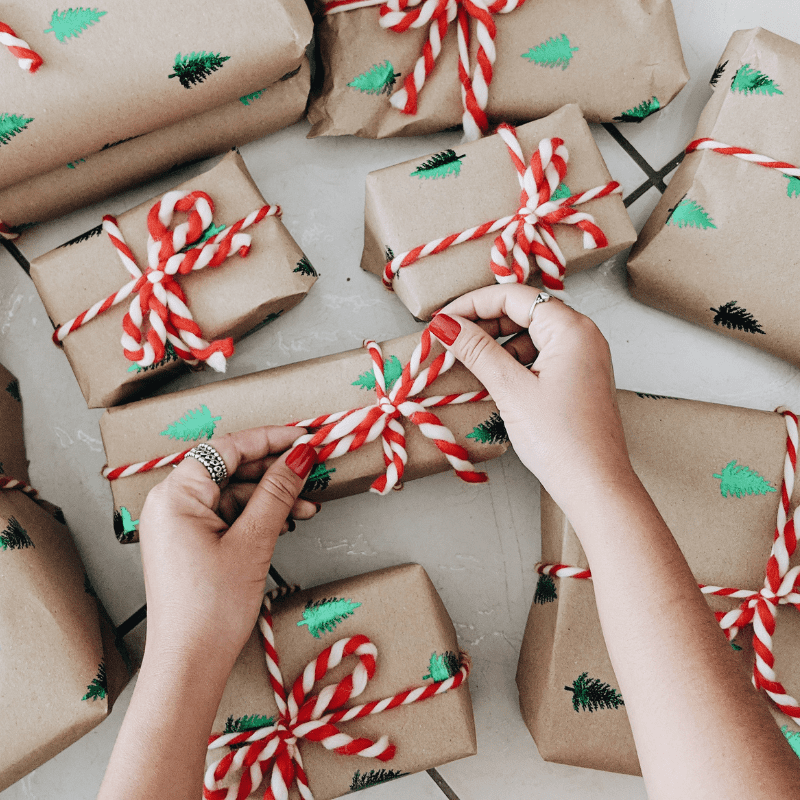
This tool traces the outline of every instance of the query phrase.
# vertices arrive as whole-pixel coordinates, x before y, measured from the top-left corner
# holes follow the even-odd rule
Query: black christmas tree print
[[[726,67],[728,63],[728,59],[716,66],[714,70],[711,78],[709,82],[711,86],[716,86]]]
[[[780,728],[782,732],[797,756],[800,757],[800,732],[791,730],[785,725]]]
[[[454,149],[448,149],[434,155],[417,167],[410,175],[417,178],[434,179],[451,175],[459,176],[463,159],[466,155],[457,155]]]
[[[187,441],[196,441],[203,437],[211,439],[216,429],[216,422],[220,421],[222,416],[214,416],[204,403],[199,409],[189,409],[185,415],[168,426],[161,434],[172,439]]]
[[[26,531],[14,516],[9,516],[6,528],[0,531],[0,550],[4,551],[31,548],[36,547]]]
[[[309,260],[305,255],[303,255],[293,270],[293,272],[312,277],[318,277],[318,273]]]
[[[297,623],[297,627],[306,626],[313,637],[319,639],[323,632],[331,632],[336,628],[337,624],[350,617],[361,604],[342,598],[324,598],[316,602],[309,601],[303,612],[303,619]]]
[[[194,85],[201,83],[214,72],[221,68],[230,57],[205,51],[191,53],[185,56],[177,53],[173,66],[174,72],[167,77],[172,78],[177,77],[184,88],[190,88]]]
[[[143,367],[134,362],[128,367],[127,372],[132,373],[148,372],[156,369],[170,362],[177,361],[178,357],[171,342],[167,341],[165,348],[165,353],[162,359],[150,365]]]
[[[720,480],[720,491],[723,497],[735,496],[740,498],[746,495],[763,495],[777,492],[776,488],[755,471],[744,465],[738,465],[735,459],[727,464],[719,475],[714,473],[713,477]]]
[[[391,354],[384,362],[384,379],[387,391],[391,389],[402,374],[403,367],[399,359],[395,356]],[[374,369],[370,368],[362,373],[351,385],[368,390],[374,390],[376,385]]]
[[[101,148],[101,152],[112,148],[125,143],[134,139],[139,138],[142,134],[134,136],[128,137],[106,144]]]
[[[639,123],[649,116],[658,111],[661,107],[657,97],[653,96],[651,99],[642,101],[639,105],[625,111],[621,115],[614,117],[614,121],[623,122],[634,122]]]
[[[6,387],[6,391],[10,394],[12,398],[21,403],[21,397],[20,392],[19,383],[17,379],[12,379]]]
[[[12,138],[27,128],[28,124],[35,120],[18,114],[6,113],[4,112],[0,114],[0,145],[8,144]]]
[[[576,712],[585,711],[593,712],[600,709],[615,709],[625,704],[620,693],[607,684],[596,678],[588,678],[588,673],[584,672],[573,682],[572,686],[564,686],[565,690],[573,693],[572,702],[573,707]]]
[[[733,300],[714,308],[708,309],[716,313],[713,319],[714,324],[719,325],[734,330],[739,330],[755,334],[765,334],[765,332],[752,314],[742,307],[738,306],[737,301]]]
[[[50,21],[50,28],[46,29],[44,33],[53,32],[60,43],[75,36],[76,37],[103,17],[107,12],[92,8],[76,7],[60,12],[54,9]]]
[[[362,774],[359,769],[355,772],[350,785],[350,791],[354,792],[396,779],[409,774],[398,770],[381,768],[377,770],[374,769]]]
[[[311,492],[322,491],[328,488],[331,479],[331,475],[336,472],[336,468],[328,468],[324,462],[315,465],[310,474],[303,488],[303,492]]]
[[[256,100],[261,97],[266,90],[266,88],[264,88],[238,98],[243,105],[248,106],[252,104]]]
[[[102,231],[102,223],[69,240],[63,243],[60,247],[65,247],[80,243],[96,236],[101,235]]]
[[[675,397],[663,395],[655,394],[648,393],[636,392],[636,395],[641,398],[648,399],[660,400],[665,399],[680,399]]]
[[[447,651],[439,655],[435,652],[430,656],[428,669],[428,673],[423,676],[423,680],[431,680],[436,683],[444,681],[458,673],[460,669],[459,656],[451,651]]]
[[[670,209],[665,224],[682,228],[689,227],[699,229],[717,229],[710,216],[700,204],[695,201],[684,196],[676,205],[674,208]]]
[[[572,46],[566,34],[562,34],[558,37],[552,37],[531,49],[521,56],[536,64],[552,68],[561,67],[562,71],[568,68],[575,52],[580,48]]]
[[[347,85],[358,90],[363,93],[376,95],[383,94],[390,95],[398,78],[400,77],[401,73],[395,73],[393,65],[390,61],[386,60],[384,62],[374,65],[368,70],[355,78],[350,82]]]
[[[53,517],[61,524],[66,524],[66,519],[63,511],[60,507],[56,506],[52,512]]]
[[[121,543],[126,543],[132,540],[133,536],[136,532],[139,520],[133,520],[129,510],[123,505],[119,511],[115,511],[113,517],[113,524],[116,537]]]
[[[271,726],[274,722],[275,716],[255,715],[245,715],[241,717],[235,718],[231,715],[227,718],[223,732],[226,734],[243,732],[256,730]],[[248,745],[245,743],[230,745],[231,749],[239,749]]]
[[[538,580],[533,600],[533,604],[543,604],[554,602],[557,598],[556,586],[552,576],[545,574],[541,574]]]
[[[754,68],[748,63],[741,66],[733,76],[731,84],[731,91],[741,93],[747,95],[753,94],[766,95],[782,95],[783,93],[775,82],[769,76]]]
[[[466,438],[471,439],[484,444],[495,444],[504,443],[509,440],[504,422],[498,412],[493,412],[491,416],[487,420],[475,427],[471,433],[467,434]]]
[[[392,261],[395,257],[395,253],[388,245],[385,249],[384,258],[386,263]],[[396,277],[399,277],[399,271]]]
[[[187,243],[179,252],[186,252],[191,249],[200,247],[207,241],[226,229],[226,225],[217,225],[212,221],[204,231],[198,240],[191,243]]]
[[[106,699],[108,689],[107,682],[107,677],[104,662],[101,661],[96,675],[87,687],[86,694],[80,699],[83,701],[89,700]]]

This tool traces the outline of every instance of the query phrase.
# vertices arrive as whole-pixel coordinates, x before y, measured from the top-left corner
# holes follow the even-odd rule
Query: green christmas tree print
[[[387,391],[391,389],[402,374],[403,367],[400,361],[396,356],[393,355],[384,361],[384,379]],[[365,389],[370,391],[375,389],[376,383],[374,370],[371,368],[361,374],[351,385]]]
[[[552,194],[550,199],[553,201],[564,199],[571,196],[572,192],[565,182],[561,182]]]
[[[716,86],[726,67],[728,63],[728,59],[715,67],[714,71],[711,78],[709,82],[711,86]]]
[[[4,551],[31,548],[36,547],[26,531],[14,516],[9,516],[6,528],[0,532],[0,550]]]
[[[684,228],[688,227],[700,229],[717,229],[711,218],[699,203],[684,196],[670,212],[665,224]]]
[[[199,409],[189,409],[183,417],[169,425],[167,429],[161,431],[161,435],[167,436],[172,439],[187,441],[196,441],[203,437],[212,438],[216,428],[216,422],[221,420],[221,416],[213,416],[207,406],[203,404]]]
[[[459,176],[464,155],[457,155],[453,149],[448,149],[432,156],[422,164],[418,166],[410,175],[417,178],[434,179],[451,175]]]
[[[735,496],[740,498],[746,495],[764,495],[778,491],[768,481],[753,470],[743,465],[737,465],[737,460],[731,460],[720,473],[712,476],[720,481],[720,491],[723,497]]]
[[[303,620],[298,622],[297,626],[306,626],[314,638],[320,638],[323,632],[331,632],[335,629],[337,624],[350,617],[361,604],[342,598],[325,598],[315,602],[309,601],[303,612]]]
[[[656,112],[661,108],[660,103],[654,95],[650,100],[646,100],[634,107],[623,112],[620,116],[614,117],[614,121],[623,122],[634,122],[639,123],[649,116]]]
[[[471,433],[467,434],[466,438],[471,439],[484,444],[497,444],[509,441],[508,436],[504,422],[498,412],[493,412],[489,419],[475,427]]]
[[[145,367],[141,367],[138,363],[133,363],[128,367],[127,372],[132,373],[148,372],[156,369],[170,362],[179,360],[171,342],[167,341],[165,348],[165,355],[161,360]]]
[[[173,68],[174,72],[167,77],[172,78],[177,77],[184,88],[190,88],[194,85],[201,83],[214,72],[221,68],[226,61],[230,59],[230,56],[223,56],[205,51],[191,53],[185,56],[179,53],[176,55]]]
[[[435,652],[430,656],[428,672],[422,679],[426,680],[430,679],[434,682],[442,682],[455,675],[459,672],[460,668],[459,657],[454,653],[449,650],[440,655]]]
[[[315,465],[310,474],[303,488],[303,492],[314,492],[326,490],[330,482],[331,476],[337,470],[334,468],[328,468],[324,462]]]
[[[28,124],[35,120],[18,114],[12,114],[4,112],[0,114],[0,145],[8,144],[12,138],[27,128]]]
[[[85,232],[63,243],[60,247],[65,247],[80,243],[96,236],[102,235],[102,223]]]
[[[399,770],[387,769],[382,768],[377,770],[374,769],[362,774],[359,770],[356,771],[350,785],[350,791],[354,792],[396,779],[409,774]]]
[[[565,33],[558,37],[552,37],[531,49],[521,56],[533,63],[551,68],[561,67],[562,71],[567,69],[575,53],[580,48],[571,46],[570,40]]]
[[[786,176],[788,179],[788,183],[786,188],[787,196],[793,198],[800,196],[800,178],[793,176]]]
[[[252,104],[256,100],[261,97],[266,90],[266,88],[261,89],[238,98],[243,105],[248,106]]]
[[[572,704],[576,713],[582,710],[592,712],[599,709],[615,709],[625,704],[620,693],[607,684],[596,678],[588,678],[588,673],[584,672],[573,682],[572,686],[565,686],[564,689],[573,693]]]
[[[790,730],[787,725],[781,727],[782,732],[797,756],[800,757],[800,732]]]
[[[741,93],[747,95],[753,94],[766,95],[783,95],[777,84],[765,74],[746,63],[741,66],[733,76],[731,86],[731,91]]]
[[[6,387],[6,391],[10,394],[12,398],[21,403],[21,396],[20,392],[19,383],[17,379],[12,379]]]
[[[742,651],[742,647],[738,645],[734,642],[731,642],[731,647],[734,651],[738,652]]]
[[[80,699],[83,701],[89,700],[106,699],[108,690],[107,683],[107,677],[104,662],[101,661],[98,667],[97,675],[92,680],[88,686],[86,694]]]
[[[180,252],[186,252],[191,249],[201,247],[206,242],[221,232],[225,230],[226,226],[224,225],[216,225],[215,223],[211,222],[197,241],[185,245]]]
[[[708,309],[716,313],[713,319],[714,324],[719,325],[734,330],[741,330],[750,333],[766,335],[760,324],[751,313],[742,307],[738,306],[737,301],[733,300],[726,303],[717,308],[712,307]]]
[[[360,92],[374,95],[383,94],[390,95],[398,78],[400,77],[400,73],[395,73],[393,65],[387,60],[379,64],[374,65],[367,71],[361,74],[348,83],[347,85],[360,91]]]
[[[297,263],[296,267],[294,268],[293,272],[312,277],[318,277],[318,273],[309,260],[304,254],[301,259]]]
[[[224,728],[224,734],[237,733],[256,730],[262,728],[269,727],[274,723],[275,717],[273,716],[268,717],[264,715],[246,715],[236,718],[231,715],[227,718]],[[231,749],[239,749],[246,746],[246,743],[230,745]]]
[[[544,604],[553,602],[557,600],[557,594],[554,580],[551,575],[543,574],[538,579],[533,601],[534,604]]]
[[[106,15],[107,11],[99,11],[95,8],[76,7],[60,12],[54,9],[50,21],[50,28],[44,30],[44,33],[53,32],[59,42],[78,36],[85,30],[99,21],[102,16]]]
[[[113,522],[115,534],[118,540],[122,543],[128,543],[136,532],[139,520],[133,520],[129,510],[123,505],[119,511],[114,512]]]
[[[78,164],[86,162],[86,158],[79,158],[74,161],[70,162],[65,165],[70,169],[76,169],[78,165]]]

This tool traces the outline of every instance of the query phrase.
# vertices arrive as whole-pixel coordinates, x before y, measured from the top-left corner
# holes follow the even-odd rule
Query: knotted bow
[[[265,773],[270,773],[270,784],[264,795],[265,800],[287,800],[290,788],[295,781],[303,800],[313,800],[298,745],[299,739],[314,742],[343,755],[358,755],[386,762],[394,757],[396,748],[384,735],[376,742],[363,737],[354,738],[338,729],[337,724],[424,700],[460,686],[469,674],[469,659],[462,653],[459,672],[445,680],[407,690],[388,698],[349,708],[343,707],[346,702],[362,693],[375,673],[377,649],[366,636],[359,635],[339,640],[307,665],[287,695],[276,649],[272,626],[271,603],[274,598],[293,589],[277,589],[265,596],[259,621],[259,627],[264,647],[269,678],[279,714],[262,728],[240,733],[212,734],[209,739],[209,751],[228,746],[234,749],[209,767],[205,775],[203,795],[206,800],[237,800],[248,797],[261,783]],[[316,695],[311,694],[314,685],[345,658],[352,655],[360,659],[354,670],[337,684],[325,687]],[[236,785],[225,787],[221,784],[229,774],[239,772],[240,776]]]
[[[187,305],[186,297],[175,277],[208,267],[218,267],[233,253],[245,258],[250,250],[251,235],[239,232],[268,216],[280,216],[280,207],[265,205],[204,241],[202,237],[213,221],[214,204],[209,195],[201,191],[186,192],[175,191],[167,193],[148,213],[148,268],[142,273],[113,216],[104,216],[102,226],[133,279],[117,292],[56,329],[52,338],[58,345],[70,333],[98,315],[133,295],[134,299],[123,319],[122,344],[126,358],[143,368],[164,360],[167,341],[171,344],[177,356],[193,365],[204,361],[217,371],[225,372],[227,359],[233,352],[232,338],[206,342]],[[169,227],[176,212],[188,212],[188,219],[173,229]]]

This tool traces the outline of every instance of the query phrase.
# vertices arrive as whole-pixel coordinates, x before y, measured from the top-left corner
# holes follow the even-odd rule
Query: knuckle
[[[267,473],[266,479],[259,483],[255,491],[256,495],[269,502],[276,501],[290,509],[294,504],[299,493],[299,489],[296,478],[279,470]]]
[[[487,353],[487,349],[496,344],[492,339],[479,333],[475,333],[468,336],[462,344],[460,356],[463,363],[470,369],[480,364],[486,359]]]

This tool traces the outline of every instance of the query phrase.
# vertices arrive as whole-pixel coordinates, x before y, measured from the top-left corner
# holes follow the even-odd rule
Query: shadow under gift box
[[[405,564],[330,583],[273,601],[273,627],[281,671],[287,692],[308,663],[339,639],[365,634],[377,648],[375,675],[362,694],[345,703],[346,708],[390,697],[403,691],[446,679],[451,673],[441,671],[459,651],[455,630],[447,611],[423,567],[416,564]],[[425,700],[339,724],[341,731],[352,737],[364,736],[376,742],[384,734],[397,749],[394,759],[385,762],[358,756],[346,756],[328,750],[321,744],[301,739],[298,744],[315,800],[328,800],[383,780],[431,768],[477,753],[477,746],[469,687],[464,685]],[[255,717],[268,718],[278,711],[270,685],[264,652],[256,629],[242,651],[225,688],[213,728],[214,732],[245,730]],[[346,615],[326,629],[314,626],[314,612],[327,619],[321,600],[346,600]],[[322,687],[338,682],[353,670],[357,659],[351,656],[333,669],[311,690],[316,696]],[[207,765],[219,760],[229,750],[225,747],[210,752]],[[250,795],[254,798],[263,796],[264,786]],[[289,796],[294,799],[300,796],[295,786]]]
[[[549,114],[566,103],[578,103],[590,121],[640,120],[653,110],[667,105],[688,81],[671,0],[600,0],[588,3],[577,0],[530,0],[511,12],[492,15],[498,31],[494,42],[497,53],[486,111],[491,123],[523,123]],[[400,33],[380,27],[377,6],[319,16],[316,25],[322,83],[312,94],[308,115],[312,128],[310,136],[352,134],[372,138],[430,133],[461,124],[463,112],[455,19],[450,24],[435,66],[419,94],[417,115],[408,115],[392,107],[389,98],[412,73],[430,33],[428,23]],[[475,20],[470,21],[471,66],[475,66],[478,43]],[[316,6],[321,12],[325,4],[320,0]]]
[[[786,424],[780,414],[619,391],[618,395],[625,435],[634,468],[677,541],[699,584],[755,590],[762,589],[774,536],[786,448]],[[619,689],[604,642],[590,580],[541,576],[527,622],[517,673],[521,712],[545,760],[609,771],[641,774],[625,706],[614,707]],[[588,564],[578,539],[564,514],[543,490],[542,495],[542,562],[587,568]],[[778,608],[774,642],[775,668],[779,679],[794,698],[800,696],[800,614],[790,606]],[[611,707],[575,710],[572,699],[587,681],[595,681],[595,694],[605,694]],[[752,626],[747,626],[734,639],[741,668],[749,677],[753,669]],[[762,695],[787,735],[797,734],[800,728]],[[726,612],[739,606],[741,599],[708,596],[712,610]],[[800,499],[800,490],[794,489],[792,509]],[[741,487],[746,481],[754,488],[750,495]],[[687,665],[686,681],[692,681],[691,665]],[[741,475],[743,467],[758,476]]]
[[[800,297],[794,285],[794,271],[800,262],[800,182],[772,169],[729,155],[703,150],[686,155],[645,226],[628,262],[630,294],[642,302],[743,341],[800,366],[800,323],[796,311]],[[757,154],[800,166],[800,136],[796,122],[800,115],[800,45],[762,29],[734,32],[716,70],[714,92],[699,120],[694,139],[708,137],[733,147],[747,148]]]
[[[264,425],[280,425],[375,404],[376,398],[371,357],[366,348],[304,361],[110,409],[101,417],[100,426],[109,468],[149,461],[185,450],[210,437],[212,444],[220,435]],[[380,438],[346,455],[330,459],[313,470],[304,494],[318,501],[362,493],[386,470]],[[470,461],[479,462],[501,455],[509,444],[495,405],[491,399],[431,409],[469,454]],[[166,477],[171,467],[167,466],[110,481],[115,510],[125,520],[137,520],[148,491]],[[443,453],[408,420],[400,418],[405,430],[408,458],[403,481],[451,469]],[[436,396],[478,391],[484,387],[457,361],[450,370],[442,374],[420,396]],[[417,333],[381,344],[389,380],[394,368],[407,363],[420,338]],[[136,532],[129,522],[123,532],[116,531],[122,541],[135,541]],[[443,351],[437,342],[431,349],[432,358]]]
[[[434,240],[516,213],[520,207],[520,183],[505,142],[497,135],[459,146],[452,154],[459,157],[456,170],[438,179],[418,169],[427,159],[420,158],[370,173],[366,180],[365,239],[361,268],[382,278],[387,260]],[[401,269],[392,284],[395,293],[417,319],[427,319],[451,300],[471,290],[496,283],[490,265],[491,251],[497,232],[453,246]],[[557,137],[563,139],[570,154],[565,181],[571,195],[607,184],[612,178],[578,106],[568,104],[544,119],[521,126],[516,132],[527,164],[542,139]],[[565,256],[567,276],[596,265],[635,243],[636,234],[619,193],[586,202],[576,208],[592,215],[609,240],[607,248],[584,250],[583,232],[573,225],[558,224],[553,227],[556,239]],[[541,285],[538,270],[533,262],[529,282]]]
[[[307,266],[303,254],[277,216],[269,216],[244,230],[253,237],[250,252],[245,258],[233,253],[220,266],[176,276],[187,297],[187,304],[205,339],[209,341],[229,336],[238,341],[262,323],[294,307],[303,299],[317,278],[315,271]],[[174,375],[183,362],[173,359],[139,371],[125,356],[121,342],[123,318],[130,306],[133,295],[70,333],[62,344],[89,407],[107,407],[144,394]],[[31,262],[31,276],[53,324],[58,327],[124,286],[131,278],[109,236],[100,229],[94,229]],[[214,204],[213,224],[228,226],[266,204],[238,152],[230,152],[214,168],[179,185],[176,190],[207,192]],[[141,270],[147,268],[147,216],[158,197],[118,216],[118,225]],[[178,213],[172,228],[186,217]]]

